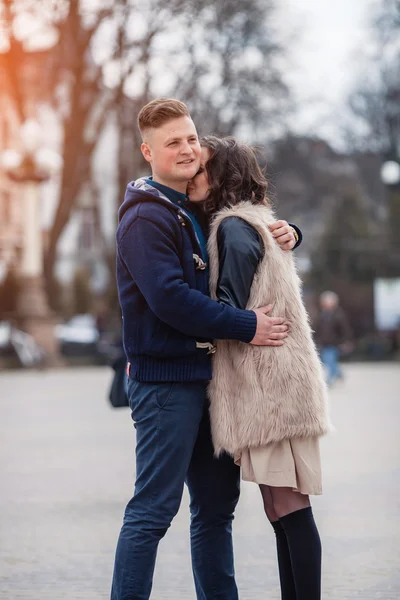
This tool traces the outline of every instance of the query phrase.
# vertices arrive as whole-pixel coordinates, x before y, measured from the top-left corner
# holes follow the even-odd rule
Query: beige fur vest
[[[213,378],[209,385],[210,411],[214,448],[217,455],[224,451],[234,455],[247,447],[256,447],[290,438],[324,435],[330,428],[327,407],[327,393],[320,361],[314,344],[307,314],[301,298],[301,283],[296,271],[293,254],[289,251],[282,251],[270,233],[268,225],[276,220],[271,209],[265,206],[255,206],[248,202],[243,202],[236,206],[220,211],[213,220],[208,243],[210,270],[210,285],[211,295],[215,300],[219,269],[217,237],[217,230],[223,219],[233,216],[242,218],[255,228],[263,240],[265,251],[254,278],[247,307],[252,309],[273,303],[273,309],[270,315],[284,317],[291,322],[290,334],[282,347],[261,347],[230,340],[218,340],[216,352],[213,359]]]

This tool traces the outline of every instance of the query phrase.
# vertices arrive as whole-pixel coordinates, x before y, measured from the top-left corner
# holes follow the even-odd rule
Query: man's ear
[[[143,156],[147,162],[151,162],[152,160],[152,155],[151,150],[147,142],[143,142],[141,145],[141,151],[143,155]]]

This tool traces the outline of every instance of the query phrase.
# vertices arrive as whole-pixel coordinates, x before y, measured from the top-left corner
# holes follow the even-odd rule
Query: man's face
[[[192,120],[187,115],[171,120],[159,127],[148,129],[145,133],[141,148],[144,158],[151,164],[154,180],[173,188],[186,186],[187,182],[192,179],[199,169],[201,151],[196,129]]]
[[[328,297],[329,298],[322,298],[321,301],[321,307],[323,310],[330,311],[334,310],[336,308],[337,304],[336,300]]]

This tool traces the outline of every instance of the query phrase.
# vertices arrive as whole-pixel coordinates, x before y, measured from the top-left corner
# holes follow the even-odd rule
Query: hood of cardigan
[[[140,202],[151,202],[161,204],[176,212],[181,212],[180,209],[159,190],[146,182],[146,178],[140,178],[129,183],[126,190],[124,200],[118,211],[118,221],[121,222],[122,218],[131,207]]]

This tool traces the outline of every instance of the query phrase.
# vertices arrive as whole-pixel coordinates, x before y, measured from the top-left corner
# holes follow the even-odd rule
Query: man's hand
[[[257,326],[256,333],[250,344],[264,346],[282,346],[286,337],[288,336],[289,324],[284,318],[278,317],[271,317],[267,315],[272,309],[272,305],[268,305],[254,310],[257,317]]]
[[[282,250],[292,250],[297,242],[294,230],[285,220],[279,220],[269,226],[269,229],[276,241],[280,246]]]

